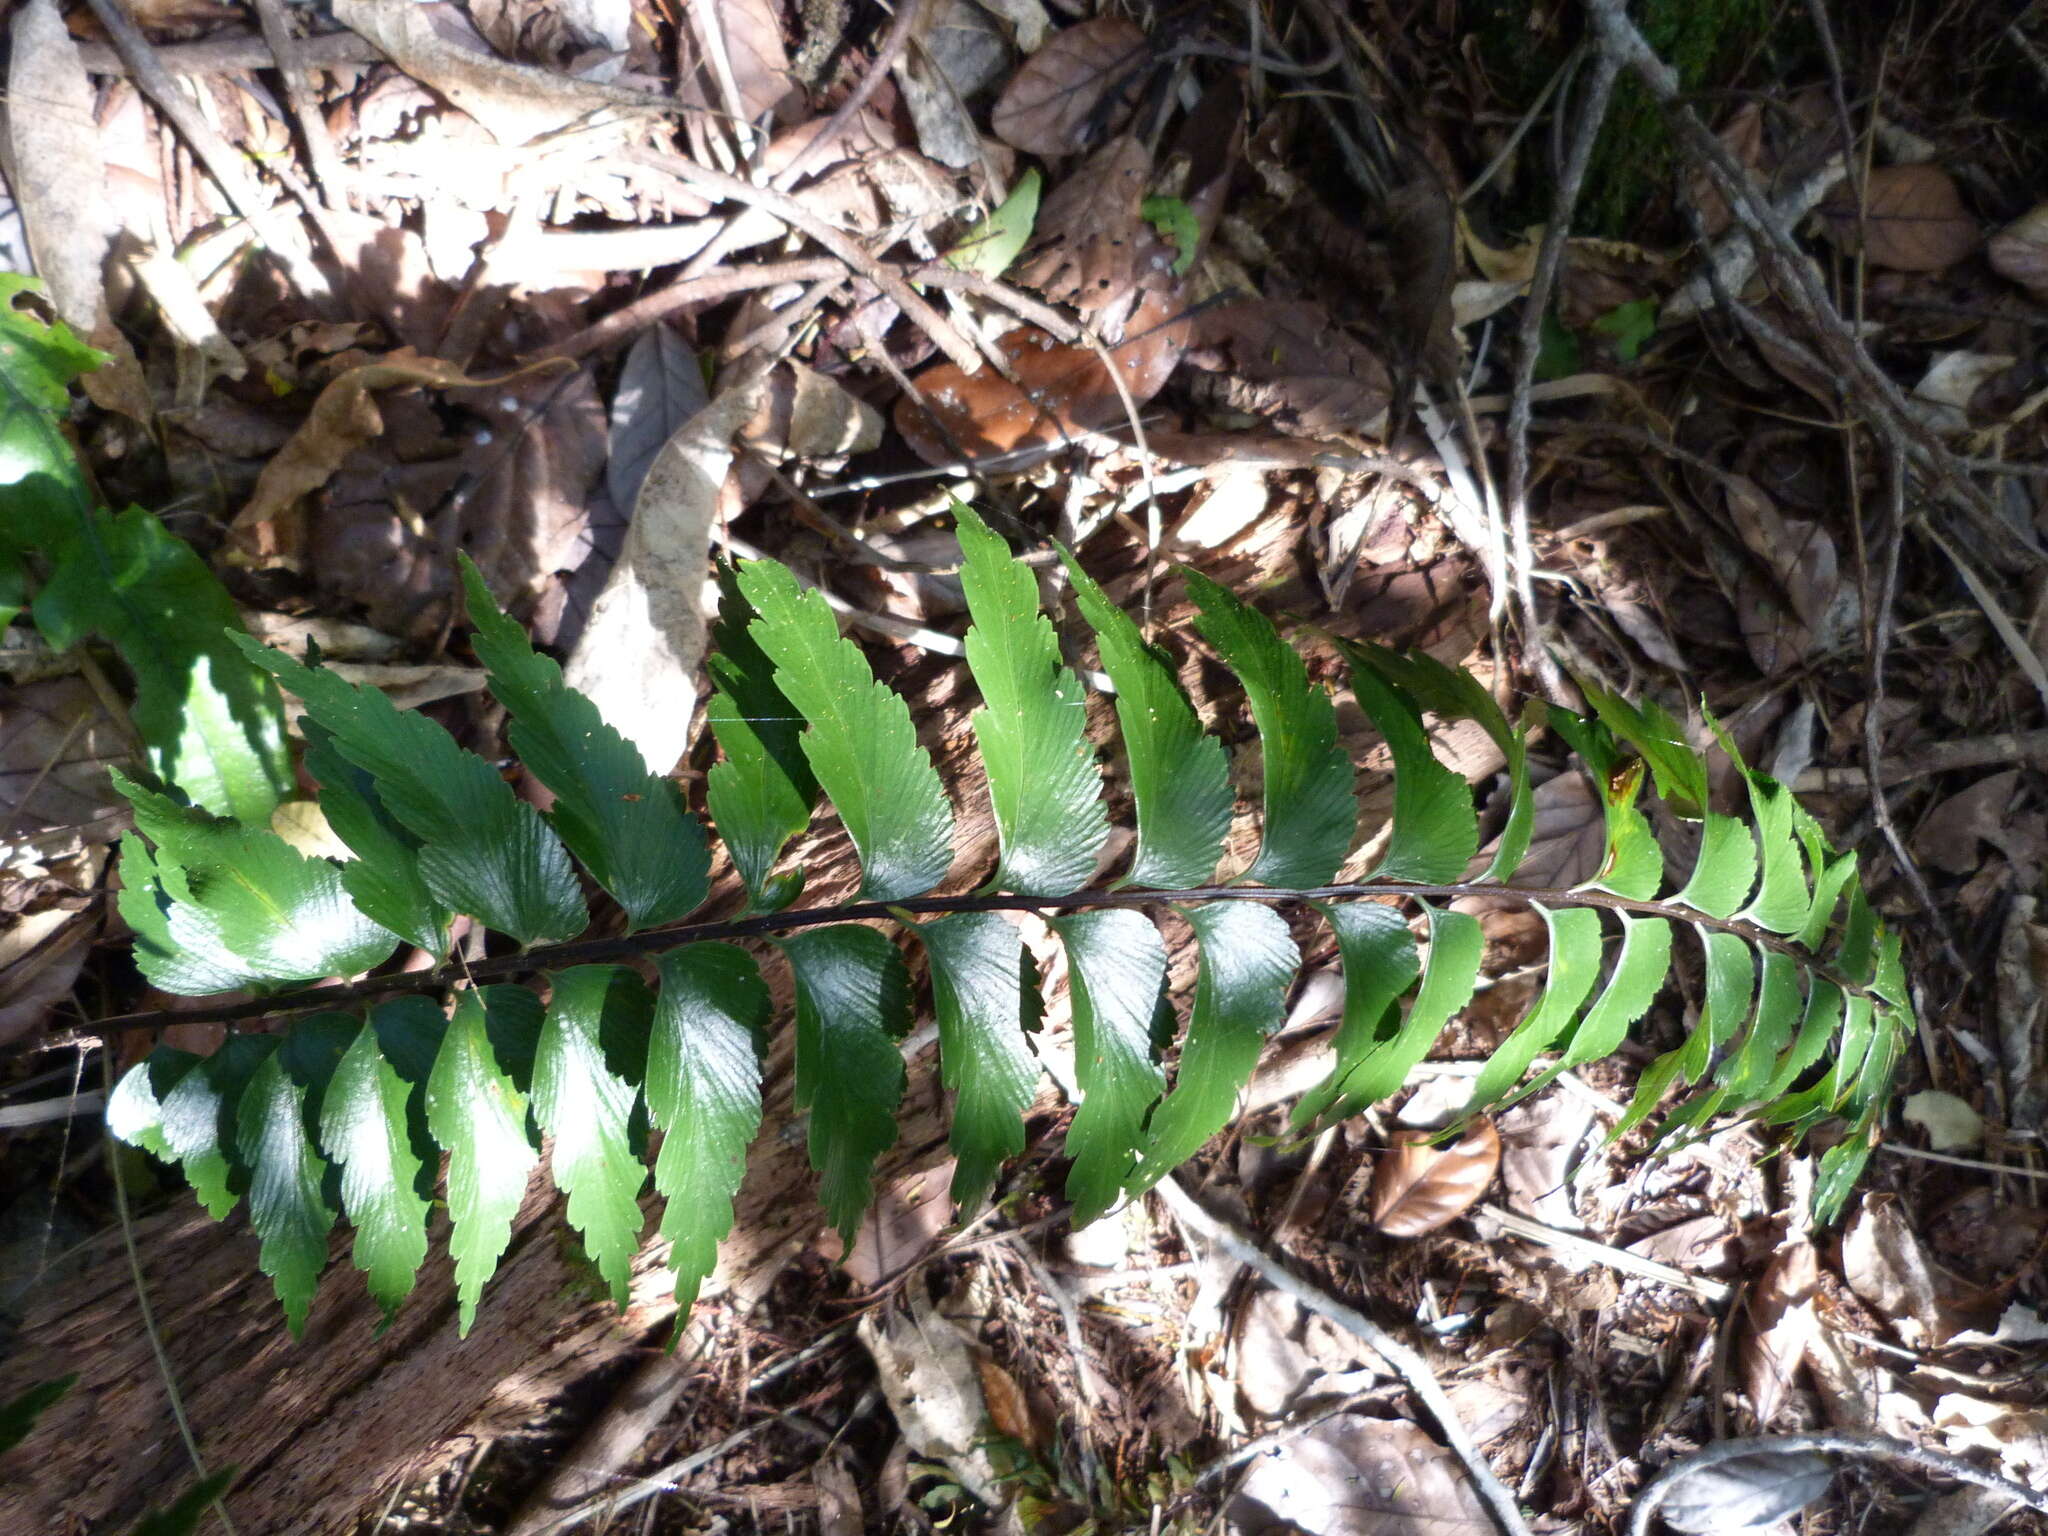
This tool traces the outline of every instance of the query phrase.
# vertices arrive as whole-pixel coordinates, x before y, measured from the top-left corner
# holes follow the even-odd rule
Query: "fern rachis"
[[[786,965],[795,987],[796,1088],[830,1220],[850,1235],[894,1129],[917,990],[893,932],[909,933],[927,964],[958,1162],[953,1198],[974,1207],[1024,1141],[1023,1115],[1036,1090],[1037,977],[1004,910],[1042,913],[1068,954],[1080,1101],[1068,1134],[1069,1196],[1081,1221],[1152,1185],[1226,1124],[1302,962],[1276,906],[1309,903],[1333,929],[1348,987],[1332,1075],[1297,1106],[1297,1127],[1326,1124],[1397,1091],[1475,989],[1482,945],[1458,895],[1507,895],[1540,911],[1553,939],[1549,986],[1477,1080],[1474,1111],[1614,1051],[1661,990],[1681,943],[1701,953],[1706,1003],[1694,1035],[1644,1072],[1630,1127],[1683,1087],[1660,1136],[1747,1114],[1798,1131],[1839,1116],[1850,1132],[1822,1157],[1821,1209],[1839,1209],[1872,1145],[1910,1018],[1897,946],[1866,902],[1853,867],[1782,787],[1738,764],[1749,815],[1709,810],[1705,765],[1669,714],[1590,691],[1594,716],[1547,715],[1600,788],[1607,847],[1596,879],[1568,891],[1514,887],[1533,822],[1526,724],[1511,724],[1472,677],[1426,658],[1345,645],[1354,696],[1388,743],[1396,781],[1391,832],[1369,880],[1332,886],[1355,832],[1354,767],[1338,746],[1332,698],[1259,612],[1191,573],[1199,634],[1244,683],[1266,765],[1260,847],[1243,876],[1215,884],[1233,805],[1226,764],[1160,655],[1069,558],[1074,591],[1112,682],[1137,823],[1132,869],[1116,888],[1084,888],[1108,833],[1094,748],[1030,571],[966,508],[960,509],[970,666],[984,699],[972,722],[1000,842],[996,874],[974,897],[930,897],[950,866],[953,807],[899,697],[878,683],[823,601],[769,561],[727,577],[708,718],[720,750],[705,804],[750,902],[734,919],[686,923],[710,891],[705,827],[464,571],[476,642],[521,761],[557,798],[542,815],[431,722],[276,652],[245,649],[307,705],[308,757],[332,826],[356,857],[339,866],[136,785],[122,900],[145,976],[169,992],[283,989],[212,1016],[298,1015],[284,1034],[239,1034],[205,1061],[161,1046],[118,1085],[108,1117],[122,1137],[178,1162],[216,1216],[243,1197],[290,1322],[302,1323],[339,1213],[355,1226],[355,1261],[387,1310],[411,1289],[442,1151],[464,1328],[471,1320],[546,1134],[569,1218],[616,1296],[639,1238],[648,1128],[660,1135],[651,1171],[685,1304],[710,1271],[761,1111],[760,1058],[772,1020],[761,962]],[[1510,811],[1483,867],[1471,790],[1430,752],[1426,717],[1475,720],[1507,762]],[[802,874],[779,863],[824,796],[847,828],[864,876],[853,904],[797,909]],[[1171,904],[1193,926],[1200,964],[1176,1074],[1164,1066],[1165,950],[1149,912]],[[523,949],[425,973],[375,975],[402,941],[443,953],[455,913],[516,939]],[[1701,827],[1695,866],[1673,881],[1640,803],[1648,776],[1668,811]],[[629,936],[587,940],[586,883],[618,903]],[[289,991],[295,982],[367,971],[364,981]]]

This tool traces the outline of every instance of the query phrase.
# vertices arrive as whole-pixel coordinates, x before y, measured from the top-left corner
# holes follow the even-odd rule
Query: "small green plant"
[[[26,610],[44,639],[62,651],[97,636],[111,644],[135,678],[132,718],[155,771],[197,803],[222,815],[261,827],[291,784],[280,699],[267,677],[248,665],[226,637],[242,625],[232,600],[197,553],[142,507],[114,513],[98,506],[64,430],[72,383],[106,361],[60,322],[46,321],[31,308],[40,285],[18,274],[0,273],[0,628]]]
[[[823,600],[770,560],[728,573],[713,658],[707,810],[751,905],[731,920],[687,922],[709,890],[705,827],[463,570],[474,640],[520,760],[556,797],[544,815],[435,724],[319,667],[241,640],[243,650],[305,702],[306,759],[331,826],[356,857],[332,864],[132,781],[121,902],[146,977],[167,992],[280,991],[213,1016],[297,1015],[283,1033],[236,1033],[207,1059],[162,1046],[120,1081],[108,1109],[116,1135],[177,1162],[216,1217],[244,1199],[291,1326],[303,1324],[339,1210],[355,1224],[354,1260],[385,1309],[402,1303],[424,1256],[441,1152],[462,1326],[470,1325],[546,1136],[570,1223],[621,1302],[641,1231],[646,1129],[661,1133],[651,1172],[684,1303],[711,1270],[761,1113],[760,1060],[771,1011],[760,963],[773,955],[794,979],[795,1091],[830,1221],[850,1238],[870,1200],[875,1160],[894,1138],[914,989],[894,931],[923,948],[953,1114],[954,1200],[975,1207],[1025,1140],[1040,982],[1005,911],[1044,913],[1067,953],[1079,1102],[1067,1134],[1067,1195],[1081,1224],[1152,1186],[1227,1123],[1302,962],[1281,907],[1312,910],[1333,932],[1348,989],[1331,1075],[1296,1107],[1297,1129],[1323,1126],[1394,1094],[1476,990],[1482,931],[1453,901],[1479,893],[1532,906],[1550,933],[1548,988],[1478,1077],[1474,1112],[1615,1051],[1661,990],[1681,935],[1700,952],[1706,980],[1697,1028],[1645,1073],[1629,1127],[1687,1088],[1659,1135],[1746,1115],[1798,1134],[1828,1118],[1848,1123],[1821,1161],[1819,1210],[1838,1212],[1873,1144],[1911,1019],[1897,946],[1865,899],[1854,867],[1780,784],[1735,762],[1743,813],[1710,809],[1706,763],[1668,713],[1590,690],[1592,717],[1557,709],[1513,725],[1473,677],[1424,657],[1347,644],[1351,690],[1386,742],[1396,774],[1392,827],[1370,879],[1333,885],[1358,832],[1353,763],[1339,744],[1334,701],[1266,618],[1196,572],[1185,573],[1201,639],[1242,681],[1263,754],[1263,825],[1249,866],[1216,879],[1235,805],[1223,743],[1206,734],[1166,659],[1069,557],[1065,569],[1112,683],[1135,811],[1135,851],[1120,881],[1090,886],[1111,830],[1079,680],[1064,664],[1032,572],[967,508],[959,508],[969,665],[984,702],[971,722],[1001,857],[976,894],[930,896],[953,864],[953,806],[900,697],[878,682]],[[1534,824],[1527,735],[1539,723],[1568,744],[1601,793],[1607,847],[1596,877],[1567,890],[1515,886]],[[1468,785],[1431,753],[1424,716],[1477,721],[1506,759],[1511,804],[1488,857]],[[852,903],[798,908],[804,873],[782,863],[823,797],[838,811],[864,878]],[[312,979],[375,972],[403,941],[445,956],[454,913],[516,942],[517,953],[305,991]],[[1170,1090],[1162,1048],[1177,1031],[1155,910],[1170,907],[1194,930],[1200,968]],[[1696,829],[1697,856],[1674,892],[1642,801],[1650,783],[1673,819]],[[628,937],[584,941],[593,886],[623,912]],[[658,986],[623,961],[650,959]]]

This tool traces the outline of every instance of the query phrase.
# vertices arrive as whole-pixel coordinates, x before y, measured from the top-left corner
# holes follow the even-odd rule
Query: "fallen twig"
[[[812,258],[724,270],[694,279],[680,279],[641,297],[610,315],[536,354],[536,360],[555,357],[578,359],[632,339],[649,326],[684,308],[790,282],[810,282],[843,274],[845,266],[835,258]]]
[[[1477,1492],[1501,1530],[1512,1536],[1531,1536],[1513,1494],[1499,1480],[1462,1425],[1451,1402],[1425,1361],[1358,1311],[1338,1301],[1293,1274],[1239,1230],[1211,1214],[1169,1175],[1154,1187],[1182,1224],[1302,1305],[1322,1315],[1367,1343],[1401,1376],[1466,1469]]]

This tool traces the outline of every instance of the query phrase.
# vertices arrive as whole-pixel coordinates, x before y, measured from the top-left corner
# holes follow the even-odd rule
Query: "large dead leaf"
[[[1675,1485],[1659,1511],[1665,1523],[1675,1530],[1702,1536],[1740,1536],[1785,1528],[1781,1523],[1825,1494],[1832,1479],[1832,1464],[1816,1452],[1792,1455],[1769,1453],[1734,1458],[1688,1474]]]
[[[1501,1161],[1500,1137],[1489,1119],[1476,1117],[1457,1141],[1443,1146],[1432,1145],[1430,1132],[1413,1129],[1396,1131],[1389,1148],[1375,1167],[1371,1191],[1373,1221],[1380,1231],[1390,1236],[1411,1237],[1433,1231],[1456,1219],[1478,1201],[1492,1181]]]
[[[29,0],[13,14],[8,78],[11,188],[35,263],[57,315],[82,334],[93,334],[103,301],[102,264],[114,226],[105,175],[105,159],[94,117],[94,95],[76,44],[69,35],[54,0]]]
[[[1013,147],[1036,155],[1064,155],[1085,151],[1119,130],[1130,116],[1154,57],[1145,33],[1132,21],[1106,16],[1068,28],[1052,37],[1015,75],[994,108],[990,124],[997,135]]]
[[[907,396],[895,407],[894,421],[910,447],[930,464],[947,464],[965,454],[972,459],[1060,442],[1075,433],[1109,427],[1124,421],[1127,413],[1102,355],[1087,346],[1061,344],[1032,327],[1010,332],[996,344],[1019,381],[1016,385],[989,367],[969,377],[949,362],[928,369],[916,380],[925,404]],[[1189,326],[1169,296],[1147,292],[1135,312],[1125,341],[1105,349],[1117,367],[1134,406],[1143,406],[1163,386],[1184,352]]]
[[[1801,1237],[1777,1251],[1746,1298],[1745,1311],[1749,1327],[1742,1351],[1743,1378],[1761,1431],[1767,1428],[1782,1406],[1820,1326],[1814,1304],[1819,1278],[1817,1255],[1811,1244]]]
[[[1283,432],[1319,438],[1382,426],[1393,388],[1387,369],[1373,352],[1340,328],[1321,305],[1308,300],[1254,300],[1204,309],[1196,319],[1193,362],[1216,373],[1210,393],[1228,408],[1265,418]]]
[[[880,1191],[861,1221],[852,1250],[844,1255],[843,1267],[849,1279],[862,1289],[873,1289],[884,1280],[898,1275],[929,1252],[953,1217],[948,1191],[955,1167],[954,1159],[946,1159],[939,1165],[895,1179]],[[827,1232],[820,1241],[829,1249],[840,1242],[837,1232]]]
[[[1842,582],[1836,541],[1819,521],[1786,516],[1754,480],[1740,474],[1721,477],[1725,506],[1742,542],[1776,579],[1759,581],[1752,566],[1730,573],[1728,583],[1746,643],[1761,670],[1774,676],[1848,640],[1855,630],[1859,608],[1855,585]]]
[[[0,696],[0,869],[10,864],[10,840],[50,828],[84,828],[89,840],[112,840],[124,821],[125,802],[111,789],[109,767],[133,767],[134,742],[107,713],[94,690],[81,677],[69,675],[16,686]]]
[[[671,326],[657,323],[641,335],[628,351],[611,409],[606,484],[614,504],[621,509],[632,507],[642,483],[659,450],[687,420],[709,404],[703,372],[695,352]]]
[[[939,1313],[921,1286],[911,1286],[905,1311],[872,1311],[862,1315],[856,1332],[875,1361],[878,1385],[914,1453],[945,1464],[971,1493],[993,1508],[1002,1509],[1009,1501],[1002,1478],[986,1447],[989,1413],[976,1351],[959,1326]]]
[[[715,49],[722,52],[736,90],[740,112],[752,124],[768,114],[782,119],[795,114],[804,98],[792,79],[779,9],[771,0],[716,0],[716,4],[695,0],[681,7],[695,38],[695,45],[712,78],[695,86],[706,100],[724,106],[724,97],[716,83]],[[716,40],[703,35],[706,22],[714,22],[720,35]]]
[[[768,379],[768,364],[761,361],[736,370],[713,401],[676,431],[656,456],[642,483],[623,550],[564,669],[568,684],[593,697],[605,719],[617,722],[656,774],[672,769],[687,745],[705,642],[705,586],[709,573],[709,536],[738,430],[759,410]]]
[[[1347,1414],[1332,1418],[1260,1458],[1226,1511],[1232,1530],[1245,1536],[1261,1536],[1278,1526],[1328,1536],[1481,1536],[1496,1529],[1454,1455],[1412,1422]]]
[[[1864,254],[1872,265],[1902,272],[1934,272],[1970,256],[1980,241],[1980,228],[1962,201],[1954,179],[1940,167],[1929,164],[1882,166],[1871,171],[1865,182],[1865,202],[1860,223],[1852,182],[1841,183],[1820,206],[1825,233],[1834,244],[1853,252],[1861,239]]]
[[[1842,1275],[1852,1290],[1881,1316],[1890,1321],[1902,1342],[1913,1348],[1930,1348],[1942,1344],[1951,1330],[1940,1299],[1928,1255],[1892,1196],[1869,1194],[1844,1235],[1842,1245]]]

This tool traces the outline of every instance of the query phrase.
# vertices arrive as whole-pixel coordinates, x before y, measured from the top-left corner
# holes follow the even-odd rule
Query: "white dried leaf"
[[[7,116],[14,193],[36,266],[58,316],[83,335],[95,330],[103,300],[102,263],[113,228],[105,176],[105,161],[94,116],[94,96],[76,42],[70,37],[54,0],[30,0],[13,15],[7,90],[14,108]]]
[[[1865,1200],[1843,1237],[1842,1274],[1852,1290],[1881,1315],[1891,1320],[1902,1342],[1914,1347],[1929,1347],[1944,1340],[1947,1330],[1927,1255],[1893,1198],[1873,1195]]]
[[[1702,1536],[1737,1536],[1766,1530],[1820,1498],[1828,1489],[1833,1469],[1824,1457],[1811,1452],[1787,1455],[1763,1454],[1739,1457],[1693,1472],[1678,1481],[1660,1509],[1663,1520],[1673,1529]]]
[[[1937,1090],[1924,1090],[1908,1096],[1900,1112],[1907,1123],[1918,1126],[1927,1133],[1929,1149],[1941,1152],[1957,1152],[1982,1144],[1984,1126],[1982,1118],[1972,1106],[1958,1096]]]

